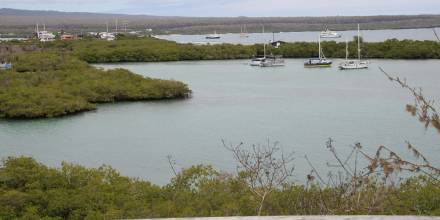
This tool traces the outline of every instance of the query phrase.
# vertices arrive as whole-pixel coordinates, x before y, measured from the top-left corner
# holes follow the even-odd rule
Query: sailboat
[[[251,60],[250,65],[251,66],[261,66],[262,62],[265,61],[266,57],[266,43],[264,43],[264,53],[263,57],[259,56],[261,57],[255,57]],[[262,26],[262,34],[264,35],[265,33],[264,26]]]
[[[285,66],[285,62],[282,56],[276,56],[272,55],[268,56],[266,54],[266,50],[267,44],[265,41],[263,47],[264,47],[263,52],[264,50],[264,56],[262,57],[257,57],[251,60],[250,64],[251,66],[270,67],[276,67]],[[264,25],[263,28],[263,34],[265,33],[264,29]]]
[[[244,26],[241,26],[241,30],[240,35],[241,38],[248,38],[249,36],[249,34],[248,34],[246,25],[242,25]]]
[[[332,31],[327,28],[326,30],[321,32],[320,35],[321,38],[341,38],[342,36],[342,35],[336,32]]]
[[[56,36],[53,33],[46,31],[46,26],[47,25],[43,24],[43,31],[40,31],[39,29],[39,25],[37,22],[36,26],[36,30],[37,38],[42,42],[47,42],[54,41]]]
[[[319,50],[319,54],[318,58],[312,58],[305,62],[304,65],[306,67],[331,67],[332,63],[332,61],[327,59],[322,51],[321,42],[321,37],[320,35],[318,40]]]
[[[264,55],[265,59],[262,60],[260,64],[260,67],[278,67],[285,66],[285,61],[281,55],[275,55],[271,54],[270,56],[266,56],[266,42],[264,45]]]
[[[109,27],[107,22],[106,24],[106,32],[103,32],[99,33],[99,37],[102,39],[109,41],[112,41],[116,39],[116,36],[112,33],[109,32]]]
[[[346,60],[343,62],[339,64],[339,69],[343,70],[358,69],[364,69],[368,68],[368,62],[366,61],[362,61],[361,58],[360,38],[360,26],[358,23],[358,35],[357,39],[358,49],[358,59],[356,60],[348,60],[348,43],[346,40]]]
[[[214,33],[214,34],[207,35],[205,38],[208,39],[220,39],[221,38],[220,35],[219,36],[215,30]]]

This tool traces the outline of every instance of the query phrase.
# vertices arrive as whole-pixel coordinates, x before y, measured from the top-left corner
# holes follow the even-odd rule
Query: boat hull
[[[331,64],[304,64],[304,67],[309,68],[321,68],[330,67],[333,65]]]
[[[272,58],[267,58],[261,62],[260,67],[281,67],[285,66],[285,60],[280,57],[270,57]]]
[[[0,70],[5,70],[12,69],[12,64],[8,63],[4,63],[6,64],[0,64]]]
[[[339,69],[342,70],[350,70],[363,69],[367,69],[368,67],[368,62],[364,61],[347,61],[349,62],[342,63],[339,65]]]
[[[261,62],[260,67],[281,67],[285,66],[285,63],[262,63]]]
[[[324,38],[326,38],[335,39],[343,37],[340,35],[322,35],[319,37]]]
[[[260,58],[256,58],[252,59],[249,65],[252,66],[261,66],[261,63],[265,61],[266,58],[262,57]]]
[[[355,67],[347,66],[349,67],[345,66],[339,66],[339,69],[344,70],[349,70],[362,69],[366,69],[369,67],[367,66],[353,66]]]
[[[304,67],[308,68],[323,67],[331,67],[331,66],[333,62],[331,60],[323,59],[318,59],[314,58],[316,59],[311,59],[304,63]]]

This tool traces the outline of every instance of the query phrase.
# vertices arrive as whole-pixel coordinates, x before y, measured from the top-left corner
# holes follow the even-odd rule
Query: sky
[[[327,0],[91,0],[0,0],[0,7],[5,8],[27,9],[34,10],[52,10],[76,12],[91,12],[114,13],[177,16],[211,16],[215,17],[228,16],[306,16],[322,16],[377,15],[418,14],[440,14],[440,0]]]

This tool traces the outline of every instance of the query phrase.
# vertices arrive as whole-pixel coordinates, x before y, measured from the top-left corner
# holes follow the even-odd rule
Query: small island
[[[146,78],[123,69],[118,69],[105,71],[94,67],[69,54],[59,53],[51,51],[38,51],[14,56],[12,61],[14,66],[12,70],[0,71],[0,118],[20,119],[56,117],[96,109],[98,103],[105,103],[123,101],[140,101],[174,99],[182,99],[191,96],[191,91],[186,84],[177,81]]]

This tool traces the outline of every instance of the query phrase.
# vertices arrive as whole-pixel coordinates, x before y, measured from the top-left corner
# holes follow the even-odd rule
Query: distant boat
[[[207,35],[205,38],[208,39],[220,39],[221,38],[220,35],[219,36],[215,30],[214,33],[214,34]]]
[[[321,38],[341,38],[342,36],[342,35],[336,32],[331,31],[327,28],[326,30],[321,32],[320,35]]]
[[[327,59],[322,51],[321,43],[321,39],[320,35],[318,41],[319,49],[319,53],[318,58],[312,58],[305,62],[304,65],[306,67],[331,67],[332,63],[332,61]]]
[[[276,56],[272,55],[268,56],[266,54],[266,49],[267,43],[265,42],[263,46],[264,47],[263,49],[264,53],[263,57],[257,57],[251,60],[250,64],[251,66],[270,67],[276,67],[285,66],[285,62],[282,56]],[[262,29],[263,29],[262,33],[264,34],[265,33],[264,29],[264,25]]]
[[[53,33],[46,31],[46,27],[44,23],[43,26],[43,31],[41,31],[39,30],[39,26],[40,25],[36,24],[36,30],[37,38],[42,42],[47,42],[54,41],[56,36]]]
[[[281,57],[283,56],[274,56],[272,55],[267,57],[260,63],[260,67],[280,67],[285,66],[285,60]]]
[[[257,57],[252,59],[250,63],[251,66],[261,66],[262,62],[266,59],[266,43],[264,43],[263,47],[264,47],[263,51],[264,51],[263,57]],[[262,28],[262,30],[263,36],[265,32],[264,27],[263,25]]]
[[[12,64],[10,63],[6,63],[2,62],[4,63],[0,63],[0,70],[5,70],[12,69]]]
[[[106,28],[106,32],[103,32],[99,33],[99,38],[109,41],[112,41],[116,39],[116,36],[112,33],[109,32],[109,29],[108,24],[107,22]]]
[[[285,61],[281,55],[272,55],[266,56],[266,42],[264,45],[264,59],[262,59],[260,63],[260,67],[278,67],[285,66]]]
[[[360,38],[360,27],[358,23],[358,34],[357,38],[358,50],[358,59],[356,60],[348,60],[348,43],[346,40],[346,60],[343,62],[339,64],[339,69],[343,70],[358,69],[364,69],[368,68],[368,61],[362,61],[361,58]]]
[[[248,38],[249,36],[249,34],[248,34],[246,25],[242,25],[244,26],[241,26],[241,30],[240,35],[241,38]]]
[[[261,63],[267,58],[265,57],[256,57],[252,59],[250,63],[250,66],[261,66]]]
[[[100,34],[99,32],[99,37],[102,39],[109,41],[112,41],[116,39],[115,35],[113,33],[105,32],[101,32]]]

